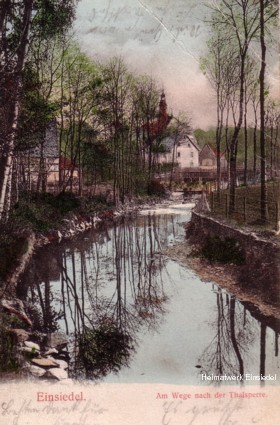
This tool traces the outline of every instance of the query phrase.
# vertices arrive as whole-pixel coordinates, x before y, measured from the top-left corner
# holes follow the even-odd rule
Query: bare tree
[[[221,147],[224,125],[228,128],[228,122],[231,102],[230,101],[235,93],[238,80],[239,57],[234,50],[234,46],[230,46],[230,41],[225,43],[226,37],[231,41],[230,33],[227,28],[222,28],[219,24],[219,14],[213,13],[210,29],[211,29],[211,37],[207,44],[208,48],[207,56],[201,58],[201,68],[209,80],[216,93],[216,114],[217,118],[216,133],[217,170],[217,188],[218,194],[220,194],[221,184]]]
[[[30,45],[37,39],[43,39],[52,37],[57,33],[63,33],[70,25],[74,16],[75,0],[41,2],[37,2],[32,0],[24,0],[21,2],[12,0],[2,2],[0,9],[0,85],[1,95],[0,112],[3,123],[3,130],[1,144],[0,197],[0,221],[6,215],[8,218],[9,210],[5,207],[10,205],[11,190],[12,184],[12,172],[15,144],[18,126],[21,99],[23,74]]]

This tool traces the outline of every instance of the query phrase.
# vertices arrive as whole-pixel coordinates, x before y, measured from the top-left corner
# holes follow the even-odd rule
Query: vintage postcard
[[[280,369],[279,350],[280,314],[280,152],[279,2],[270,0],[24,0],[20,2],[1,0],[0,8],[0,422],[4,425],[205,425],[274,425],[279,422]]]

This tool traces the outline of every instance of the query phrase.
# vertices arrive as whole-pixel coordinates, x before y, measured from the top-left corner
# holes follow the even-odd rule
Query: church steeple
[[[164,91],[162,91],[160,103],[159,101],[159,113],[160,117],[167,117],[167,105]]]
[[[159,110],[157,116],[157,118],[150,122],[144,127],[148,129],[149,138],[150,140],[155,138],[161,136],[166,129],[169,123],[173,116],[169,116],[167,112],[167,104],[166,102],[164,90],[162,90],[162,93],[160,99],[159,106]]]

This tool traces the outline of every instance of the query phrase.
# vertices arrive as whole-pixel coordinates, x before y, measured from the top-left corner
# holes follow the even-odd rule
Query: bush
[[[0,279],[5,280],[5,279],[14,266],[15,260],[25,253],[27,250],[28,244],[26,238],[22,237],[11,237],[5,236],[1,237],[0,246]]]
[[[244,264],[245,260],[242,250],[237,241],[231,238],[226,238],[223,240],[216,236],[214,237],[208,237],[202,249],[202,255],[210,261],[226,263],[233,263],[239,265]]]
[[[0,372],[14,372],[18,371],[19,367],[19,363],[16,356],[17,352],[17,343],[16,336],[7,329],[11,325],[10,318],[6,315],[0,312]]]
[[[68,212],[73,211],[79,208],[80,206],[80,200],[73,194],[69,192],[63,192],[58,195],[59,196],[52,197],[51,205],[59,209],[61,214],[63,215],[67,213]]]
[[[157,180],[150,180],[152,181],[148,184],[147,191],[148,195],[153,196],[155,195],[158,196],[162,197],[166,195],[166,191],[163,185]]]
[[[93,329],[85,328],[83,333],[80,337],[79,346],[79,364],[85,372],[87,378],[92,379],[100,378],[105,376],[111,372],[118,372],[123,365],[127,365],[127,361],[129,357],[130,352],[133,348],[131,345],[131,339],[128,335],[124,333],[116,326],[112,324],[113,325],[102,325],[98,328]]]
[[[80,206],[80,200],[73,194],[67,192],[63,192],[57,196],[47,193],[42,194],[40,193],[32,194],[24,193],[22,194],[18,203],[15,207],[14,211],[11,217],[11,221],[16,227],[33,229],[33,230],[42,232],[50,230],[59,225],[60,221],[68,212],[77,210]]]

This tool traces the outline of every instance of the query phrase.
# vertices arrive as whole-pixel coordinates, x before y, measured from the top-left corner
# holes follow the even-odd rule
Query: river
[[[278,340],[279,322],[266,320],[214,283],[204,282],[190,269],[163,254],[167,247],[182,242],[185,237],[184,223],[190,219],[191,204],[172,204],[167,207],[160,206],[150,210],[144,210],[135,217],[122,220],[118,223],[104,224],[100,229],[89,231],[72,241],[42,248],[34,257],[18,289],[18,296],[32,306],[30,313],[35,324],[35,330],[42,333],[63,332],[68,337],[69,373],[72,378],[81,380],[90,379],[105,382],[128,383],[164,383],[196,385],[211,384],[204,376],[251,374],[255,376],[262,374],[274,376],[279,374]],[[245,383],[256,384],[251,378]]]

